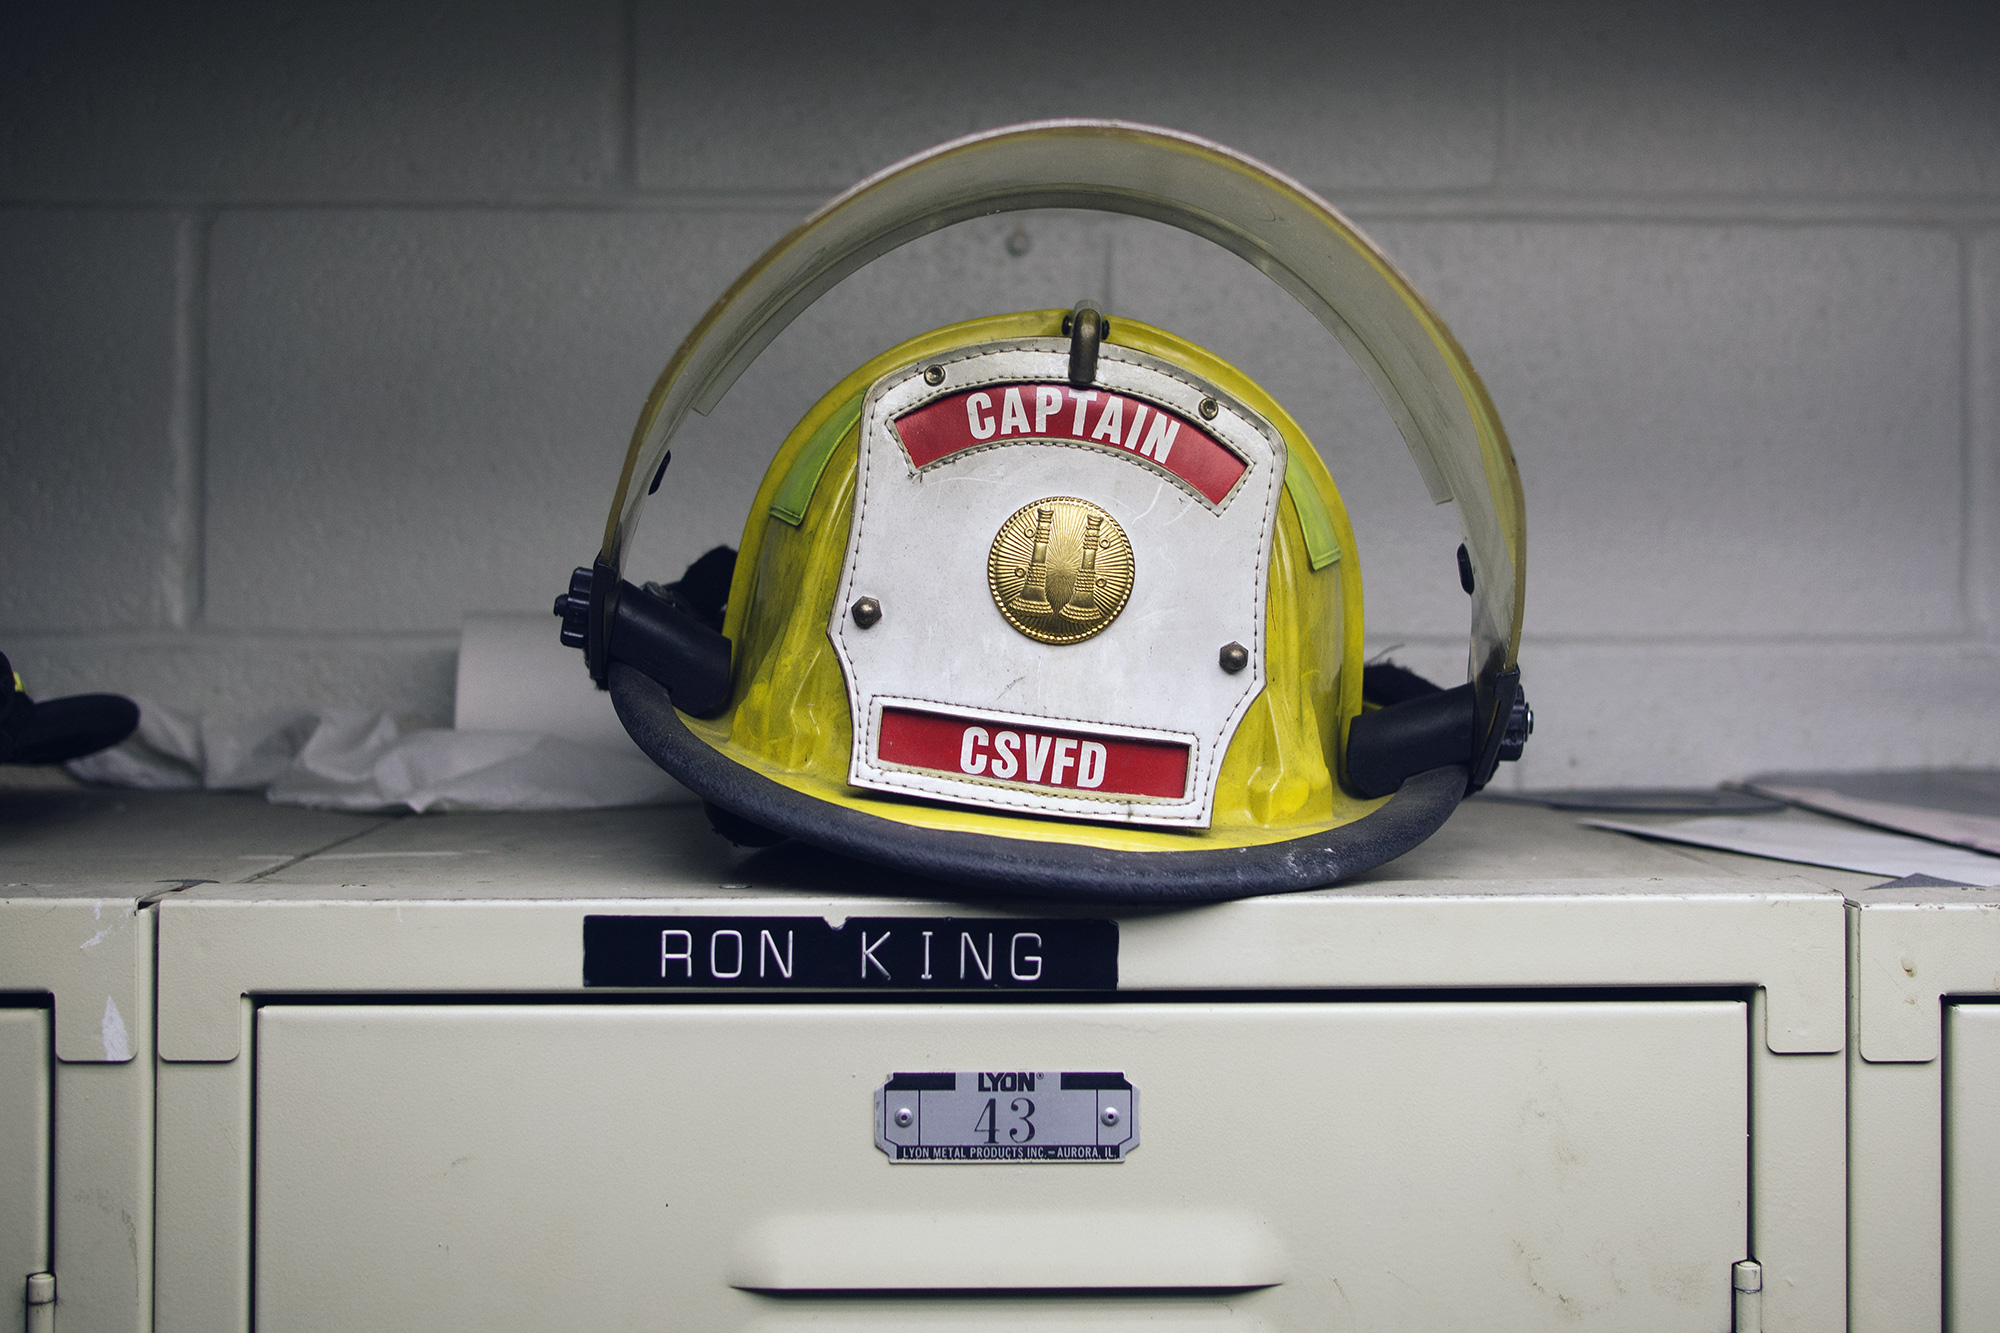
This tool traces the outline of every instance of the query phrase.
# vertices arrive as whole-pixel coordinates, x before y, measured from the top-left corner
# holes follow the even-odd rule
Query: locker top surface
[[[0,899],[94,898],[142,901],[197,883],[240,882],[390,822],[388,816],[343,814],[272,805],[250,794],[92,789],[0,788]]]
[[[927,885],[799,850],[741,851],[712,833],[698,808],[670,807],[560,814],[455,815],[391,818],[334,845],[258,871],[250,882],[191,885],[159,899],[160,1054],[167,1060],[232,1060],[240,1048],[244,996],[583,993],[585,919],[593,914],[822,917],[833,927],[853,917],[1115,918],[1118,992],[1706,986],[1766,993],[1766,1040],[1774,1052],[1838,1052],[1845,1041],[1845,889],[1877,881],[1864,877],[1652,843],[1579,826],[1572,814],[1475,799],[1419,850],[1360,879],[1330,889],[1180,910],[1119,910],[1033,899],[941,903]]]
[[[753,852],[735,847],[711,831],[698,807],[685,805],[582,812],[430,815],[397,817],[326,816],[339,826],[271,819],[261,843],[234,870],[175,894],[176,899],[216,901],[339,901],[465,899],[824,899],[830,897],[932,901],[925,882],[793,845]],[[1294,900],[1329,900],[1361,894],[1394,896],[1541,893],[1624,894],[1687,891],[1696,880],[1704,893],[1852,893],[1882,878],[1658,843],[1581,826],[1573,814],[1524,805],[1475,799],[1466,803],[1439,833],[1404,857],[1338,886],[1287,896]],[[252,825],[278,809],[224,796],[209,799],[228,802],[231,847],[260,841],[234,821]],[[271,859],[295,842],[325,836],[325,843],[282,860]],[[1092,915],[1120,914],[1092,906]]]

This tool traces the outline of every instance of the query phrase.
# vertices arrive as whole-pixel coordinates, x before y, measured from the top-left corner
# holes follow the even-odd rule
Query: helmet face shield
[[[568,641],[584,647],[635,740],[728,819],[976,889],[1146,901],[1192,901],[1325,885],[1401,853],[1449,817],[1487,740],[1478,683],[1370,714],[1378,741],[1347,771],[1353,730],[1363,713],[1361,571],[1340,493],[1310,440],[1270,396],[1223,361],[1166,331],[1083,308],[998,315],[934,331],[884,352],[831,389],[778,447],[746,521],[719,635],[685,620],[671,602],[616,580],[635,469],[645,466],[679,382],[671,366],[640,425],[601,559],[558,605]],[[674,366],[692,365],[760,271],[754,268],[691,337]],[[1487,677],[1511,685],[1511,642]]]

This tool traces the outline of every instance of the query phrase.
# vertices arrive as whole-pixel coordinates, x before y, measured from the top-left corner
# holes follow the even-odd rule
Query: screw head
[[[1204,397],[1199,404],[1199,412],[1204,420],[1213,420],[1219,415],[1219,403],[1214,398]]]
[[[897,1127],[908,1128],[912,1123],[914,1118],[910,1108],[900,1108],[895,1112],[894,1119]]]
[[[851,607],[851,616],[855,623],[862,629],[870,628],[881,619],[882,611],[880,603],[872,597],[863,597],[856,600]]]
[[[1231,641],[1219,650],[1219,664],[1224,671],[1231,674],[1239,673],[1248,665],[1249,657],[1247,650],[1240,643]]]
[[[1118,1108],[1106,1106],[1101,1113],[1101,1119],[1106,1126],[1115,1126],[1120,1118]]]
[[[945,371],[941,365],[931,365],[924,370],[923,377],[927,385],[936,386],[942,383],[945,377]]]

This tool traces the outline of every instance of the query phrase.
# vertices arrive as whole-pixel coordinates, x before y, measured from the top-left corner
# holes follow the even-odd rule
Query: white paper
[[[1767,817],[1707,817],[1646,825],[1599,819],[1583,820],[1587,825],[1644,837],[1707,847],[1779,860],[1900,878],[1918,874],[1965,885],[2000,886],[2000,858],[1911,837],[1829,823],[1771,816]]]
[[[405,732],[387,716],[361,713],[332,713],[323,718],[292,762],[270,785],[266,795],[275,803],[356,811],[403,807],[412,810],[562,810],[659,803],[687,797],[685,790],[634,746],[617,749],[537,732],[427,729]]]
[[[468,614],[463,622],[457,672],[454,729],[465,731],[533,731],[641,754],[618,719],[607,691],[599,690],[590,678],[581,651],[563,646],[558,639],[559,622],[553,615]]]
[[[1907,803],[1861,797],[1820,786],[1759,783],[1754,789],[1794,804],[1826,813],[1984,852],[2000,855],[2000,817],[1913,805]]]
[[[631,742],[605,694],[592,686],[579,653],[559,645],[553,616],[469,616],[462,639],[455,729],[426,728],[378,711],[286,709],[244,721],[199,718],[140,699],[140,728],[123,744],[66,765],[71,774],[96,784],[145,788],[263,791],[272,802],[342,810],[563,810],[689,801],[694,797]]]

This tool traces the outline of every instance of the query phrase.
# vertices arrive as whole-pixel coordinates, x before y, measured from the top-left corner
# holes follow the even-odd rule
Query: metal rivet
[[[1219,664],[1224,671],[1233,674],[1240,672],[1248,665],[1249,657],[1247,650],[1239,643],[1233,641],[1219,649]]]
[[[1204,420],[1213,420],[1219,415],[1219,403],[1214,398],[1203,398],[1199,405],[1199,412]]]
[[[894,1115],[895,1122],[898,1127],[907,1128],[912,1124],[914,1118],[912,1112],[907,1108],[899,1108]]]
[[[854,621],[860,628],[866,629],[871,627],[881,619],[882,611],[879,601],[871,597],[864,597],[855,601],[851,608],[851,614]]]
[[[1102,1111],[1101,1116],[1103,1123],[1107,1126],[1114,1126],[1119,1120],[1119,1110],[1115,1107],[1105,1107]]]
[[[923,377],[926,383],[932,386],[936,386],[942,383],[945,377],[945,371],[941,365],[933,365],[926,368],[923,373]]]

